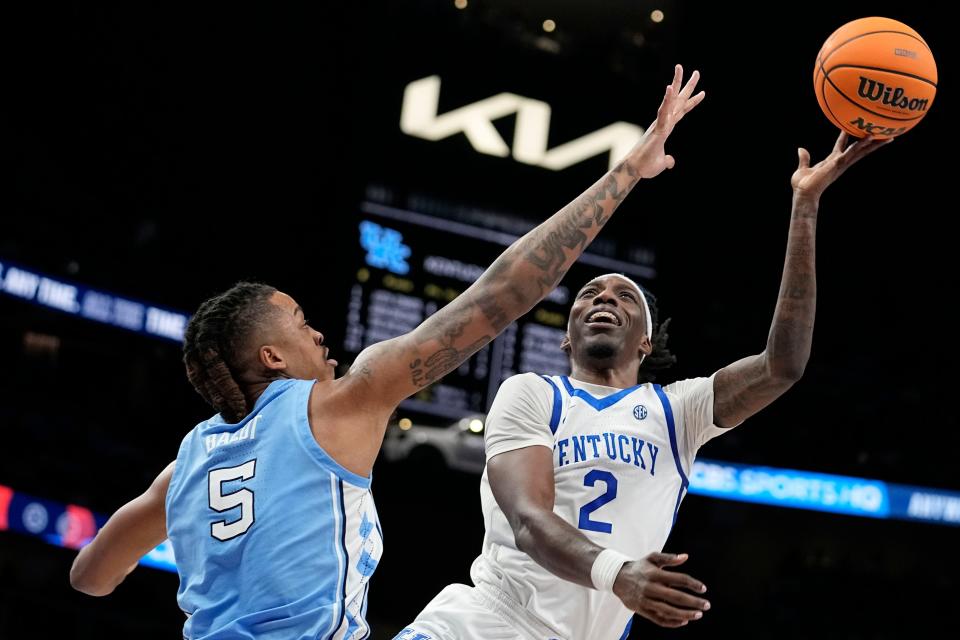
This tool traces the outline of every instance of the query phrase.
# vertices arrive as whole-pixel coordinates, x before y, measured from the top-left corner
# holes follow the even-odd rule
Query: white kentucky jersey
[[[647,383],[623,390],[589,384],[563,376],[548,377],[527,373],[512,377],[503,383],[488,416],[486,437],[487,459],[508,451],[531,446],[544,446],[553,449],[555,485],[554,512],[599,546],[614,549],[636,559],[663,549],[688,486],[688,478],[696,451],[706,441],[724,431],[713,424],[713,377],[681,381],[664,387]],[[556,577],[516,547],[513,530],[494,499],[485,471],[481,483],[481,498],[486,530],[482,554],[475,562],[470,575],[478,588],[529,613],[529,628],[549,630],[549,637],[570,640],[615,640],[626,637],[633,615],[613,593],[596,591]]]

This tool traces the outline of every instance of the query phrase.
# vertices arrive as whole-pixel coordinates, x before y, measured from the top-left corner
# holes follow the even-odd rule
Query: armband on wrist
[[[622,565],[632,560],[628,556],[612,549],[604,549],[596,558],[591,569],[591,579],[595,589],[602,591],[611,592]]]

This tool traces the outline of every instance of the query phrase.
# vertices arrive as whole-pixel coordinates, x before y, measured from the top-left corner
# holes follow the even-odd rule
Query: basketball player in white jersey
[[[668,568],[683,564],[688,556],[661,553],[685,494],[694,457],[703,443],[744,421],[788,390],[801,377],[810,353],[815,307],[815,230],[820,196],[847,168],[885,142],[864,139],[849,146],[843,133],[828,157],[812,167],[803,148],[791,182],[794,193],[786,256],[779,297],[764,352],[727,365],[709,377],[684,380],[669,385],[637,384],[641,367],[656,345],[664,346],[642,289],[627,277],[612,273],[590,281],[579,291],[570,313],[563,349],[571,355],[572,375],[548,377],[525,373],[504,381],[488,416],[486,438],[487,466],[480,485],[486,532],[482,552],[470,571],[475,586],[451,585],[438,595],[396,640],[515,639],[614,640],[627,637],[634,611],[663,627],[680,627],[700,618],[710,607],[702,582]]]

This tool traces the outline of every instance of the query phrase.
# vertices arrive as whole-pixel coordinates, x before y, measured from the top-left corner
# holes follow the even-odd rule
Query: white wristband
[[[627,562],[631,561],[631,558],[619,552],[612,549],[604,549],[596,558],[591,569],[591,579],[595,589],[599,591],[611,592],[616,579],[622,566]]]

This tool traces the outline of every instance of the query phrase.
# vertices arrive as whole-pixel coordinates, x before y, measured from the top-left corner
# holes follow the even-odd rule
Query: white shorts
[[[430,602],[411,624],[398,635],[393,640],[556,640],[556,636],[529,619],[525,612],[518,611],[515,605],[496,591],[485,586],[473,587],[461,584],[454,584],[446,587]]]

